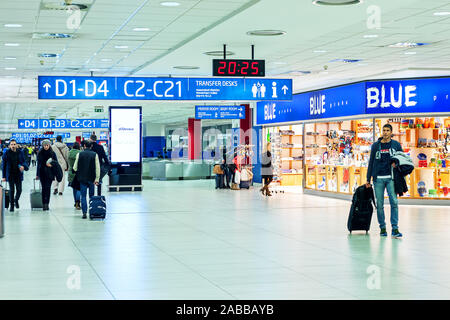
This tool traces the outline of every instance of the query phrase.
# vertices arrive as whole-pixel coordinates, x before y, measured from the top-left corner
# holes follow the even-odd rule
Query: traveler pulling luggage
[[[4,201],[5,205],[4,206],[5,208],[9,208],[10,204],[10,193],[9,193],[10,191],[6,186],[3,188],[3,186],[1,187],[4,189],[5,196],[4,194],[5,203]],[[7,183],[6,181],[5,185],[7,184]]]
[[[352,199],[352,203],[349,215],[348,222],[347,226],[350,233],[356,230],[361,230],[366,231],[366,235],[370,228],[371,221],[373,212],[372,202],[376,209],[374,196],[374,192],[372,187],[367,188],[364,184],[356,189]]]
[[[36,179],[33,179],[33,188],[30,192],[30,199],[31,209],[43,209],[42,194],[42,190],[39,182],[39,190],[36,189]]]
[[[106,201],[104,196],[93,196],[89,198],[89,217],[91,220],[94,219],[105,219],[106,215]]]

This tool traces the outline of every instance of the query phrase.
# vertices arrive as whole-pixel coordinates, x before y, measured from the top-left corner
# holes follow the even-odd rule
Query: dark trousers
[[[224,179],[226,183],[225,182],[225,187],[229,188],[231,187],[232,179],[231,181],[233,174],[230,168],[227,166],[224,171],[225,171],[225,179]]]
[[[87,198],[87,192],[89,192],[89,199],[91,199],[94,195],[94,186],[96,186],[92,183],[80,183],[81,204],[83,214],[87,214],[88,209]]]
[[[11,206],[13,206],[14,202],[12,201],[14,201],[18,202],[20,198],[22,191],[22,182],[20,176],[9,176],[9,180],[8,180],[10,187],[10,198]]]
[[[267,186],[273,181],[273,176],[265,176],[263,177],[264,183],[264,185]]]
[[[216,182],[216,189],[221,188],[221,189],[224,188],[224,175],[216,174],[215,178]]]
[[[42,191],[42,200],[43,204],[49,204],[50,200],[52,182],[52,180],[41,179]]]

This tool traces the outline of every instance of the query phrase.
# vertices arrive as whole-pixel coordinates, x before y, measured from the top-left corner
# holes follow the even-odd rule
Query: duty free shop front
[[[423,78],[374,81],[365,81],[319,90],[296,94],[291,102],[258,102],[256,112],[256,125],[263,125],[263,134],[272,144],[275,180],[283,186],[302,186],[305,193],[349,199],[356,187],[366,182],[367,167],[372,143],[381,136],[382,125],[389,123],[393,126],[394,138],[400,142],[404,150],[410,153],[416,168],[413,173],[407,177],[409,192],[400,199],[401,202],[425,204],[449,204],[450,196],[449,166],[450,162],[450,77],[441,78]]]

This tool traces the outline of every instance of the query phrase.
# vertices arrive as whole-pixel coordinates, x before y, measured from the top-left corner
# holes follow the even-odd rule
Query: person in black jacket
[[[10,186],[10,211],[13,212],[14,211],[14,207],[19,208],[19,201],[22,191],[23,172],[28,170],[28,165],[25,158],[23,153],[17,147],[16,141],[14,139],[10,141],[9,147],[3,155],[2,158],[2,163],[3,177],[2,181],[8,181]]]
[[[54,173],[52,169],[52,161],[57,162],[57,157],[55,153],[51,149],[51,144],[50,140],[46,139],[42,141],[42,147],[39,151],[37,157],[37,169],[36,180],[40,180],[42,188],[42,193],[43,211],[49,211],[49,206],[51,191],[51,187],[55,177]]]
[[[100,169],[101,171],[99,183],[97,187],[97,195],[100,196],[101,194],[101,189],[102,181],[103,177],[107,174],[110,169],[110,163],[108,157],[107,157],[104,149],[102,145],[97,144],[97,137],[94,133],[93,135],[91,135],[90,139],[92,143],[92,151],[93,151],[98,155],[100,164]]]
[[[89,197],[94,196],[94,185],[99,185],[100,175],[100,167],[99,158],[97,154],[92,150],[92,144],[89,140],[85,144],[85,150],[77,154],[73,167],[73,171],[76,172],[76,176],[80,184],[81,202],[81,206],[83,214],[83,219],[87,219],[87,192],[89,189]]]

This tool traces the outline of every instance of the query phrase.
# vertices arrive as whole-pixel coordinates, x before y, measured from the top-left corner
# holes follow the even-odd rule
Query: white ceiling
[[[449,75],[450,49],[449,35],[450,27],[450,16],[434,16],[435,12],[450,11],[450,0],[366,0],[360,5],[337,7],[316,6],[309,0],[177,0],[182,4],[177,7],[162,7],[160,1],[138,0],[80,0],[75,2],[89,5],[88,10],[80,13],[80,29],[69,29],[67,24],[69,13],[59,10],[43,10],[46,3],[60,4],[63,0],[0,0],[0,124],[17,124],[17,119],[52,116],[63,117],[104,117],[104,114],[94,113],[94,105],[111,106],[111,101],[74,102],[70,101],[37,101],[37,75],[88,75],[93,68],[95,75],[121,76],[125,75],[150,76],[162,75],[183,76],[211,76],[211,57],[203,54],[207,51],[220,50],[227,44],[227,49],[236,53],[234,58],[251,58],[250,45],[255,44],[255,58],[266,59],[266,77],[293,78],[296,92],[370,78],[380,78],[434,75]],[[143,105],[145,120],[157,123],[181,123],[194,114],[194,103],[156,102],[118,102],[113,105]],[[375,4],[381,13],[380,29],[368,29],[367,22],[369,16],[366,9]],[[274,29],[287,31],[285,35],[274,37],[262,37],[248,36],[245,32],[259,29]],[[68,33],[74,37],[65,39],[33,39],[33,33]],[[424,42],[430,45],[412,49],[386,47],[397,42]],[[197,70],[177,70],[172,67],[181,65],[199,66]],[[58,53],[60,58],[39,58],[38,53]],[[333,59],[362,59],[359,63],[331,62]],[[22,28],[5,28],[4,24],[21,24]],[[138,32],[132,30],[137,27],[147,27],[150,31]],[[19,47],[8,47],[4,43],[19,43]],[[119,45],[127,45],[128,49],[115,49]],[[377,38],[365,38],[364,35],[377,35]],[[415,52],[414,56],[404,52]],[[5,57],[16,57],[7,61]],[[306,75],[298,71],[309,71]],[[4,70],[13,67],[17,70]]]

